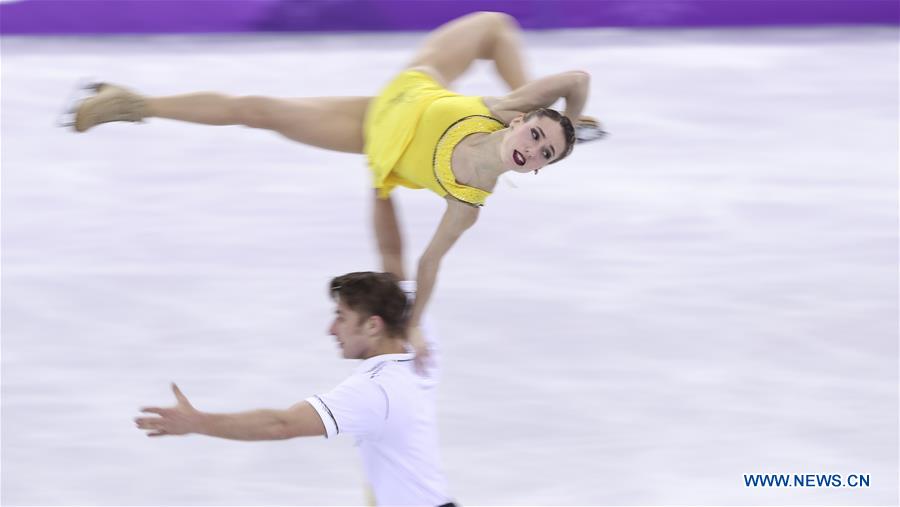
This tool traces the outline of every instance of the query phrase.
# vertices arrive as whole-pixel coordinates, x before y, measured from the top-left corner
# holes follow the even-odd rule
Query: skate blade
[[[605,138],[610,134],[598,125],[584,124],[586,125],[578,125],[575,127],[576,141],[578,144],[600,140]]]
[[[56,126],[66,128],[75,128],[75,116],[78,108],[84,100],[96,94],[102,84],[94,79],[86,78],[82,78],[76,85],[74,89],[69,95],[64,105],[63,111],[58,117],[56,121]]]

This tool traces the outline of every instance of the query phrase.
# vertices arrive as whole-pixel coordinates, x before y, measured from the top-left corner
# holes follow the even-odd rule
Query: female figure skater
[[[506,171],[531,172],[567,157],[577,139],[571,118],[578,119],[579,130],[600,138],[603,133],[593,119],[580,117],[588,96],[589,75],[581,71],[565,72],[528,82],[522,60],[519,27],[510,15],[482,11],[453,20],[431,33],[409,66],[374,97],[326,97],[285,99],[255,96],[234,97],[208,92],[165,97],[146,97],[109,84],[94,85],[94,95],[81,102],[74,111],[74,129],[81,133],[99,124],[114,121],[138,121],[153,117],[213,125],[240,125],[271,130],[300,143],[338,151],[366,154],[375,181],[374,227],[384,269],[405,281],[402,259],[402,241],[390,194],[393,187],[427,188],[446,199],[446,210],[430,243],[419,260],[416,273],[417,295],[410,317],[409,338],[419,352],[424,352],[418,324],[431,294],[442,258],[478,217],[480,208],[495,186],[500,175]],[[489,59],[512,92],[502,97],[465,97],[446,89],[477,59]],[[565,100],[564,116],[548,107],[561,98]]]

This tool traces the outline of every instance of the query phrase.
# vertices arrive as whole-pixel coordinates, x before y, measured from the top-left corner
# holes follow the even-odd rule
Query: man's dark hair
[[[559,123],[563,130],[566,146],[560,155],[549,164],[558,162],[565,158],[571,153],[576,141],[575,130],[571,120],[566,116],[553,109],[547,108],[540,108],[528,112],[524,117],[524,121],[527,121],[533,117],[547,117]]]
[[[365,272],[355,272],[336,277],[331,281],[329,291],[332,298],[341,302],[355,312],[359,313],[363,320],[371,316],[379,316],[385,324],[386,331],[389,336],[405,338],[406,334],[407,312],[407,297],[399,287],[397,278],[389,273]]]

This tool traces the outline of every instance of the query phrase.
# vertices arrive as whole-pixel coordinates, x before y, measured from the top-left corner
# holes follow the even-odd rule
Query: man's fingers
[[[152,413],[160,415],[163,415],[166,409],[164,409],[156,407],[145,407],[140,409],[140,411],[146,413]]]
[[[181,403],[190,406],[190,403],[186,397],[181,391],[175,383],[173,382],[171,385],[174,394],[177,400]]]
[[[135,421],[138,428],[145,429],[156,429],[162,427],[164,423],[164,420],[160,418],[136,418]]]
[[[151,432],[146,435],[149,437],[154,437],[168,435],[167,431],[162,430],[158,430],[160,431]]]

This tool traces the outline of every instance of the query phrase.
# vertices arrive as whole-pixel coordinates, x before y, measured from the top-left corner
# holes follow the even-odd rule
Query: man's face
[[[505,166],[517,172],[529,172],[542,167],[561,156],[566,146],[564,133],[560,123],[547,117],[541,117],[536,115],[525,121],[523,115],[515,119],[510,123],[510,128],[502,143],[501,152],[501,158]]]
[[[368,352],[377,340],[377,327],[372,321],[372,317],[365,318],[348,307],[338,299],[335,311],[335,318],[329,329],[329,333],[336,338],[341,348],[343,357],[347,359],[360,359],[368,357]]]

